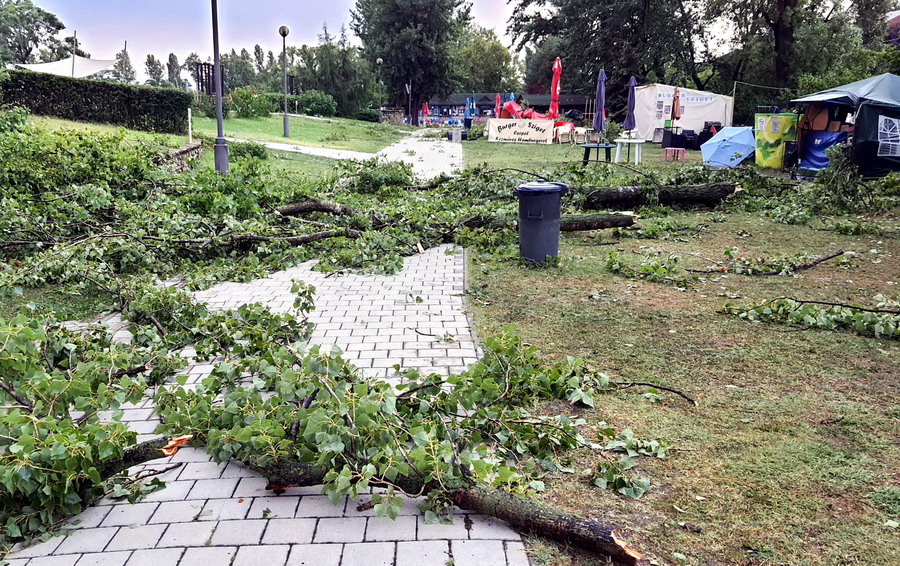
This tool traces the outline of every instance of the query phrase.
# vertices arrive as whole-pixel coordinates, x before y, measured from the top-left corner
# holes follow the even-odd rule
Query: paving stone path
[[[428,139],[422,138],[428,130],[419,130],[376,154],[345,150],[330,149],[273,142],[258,142],[273,150],[306,154],[340,160],[364,160],[381,157],[389,161],[402,161],[410,164],[417,178],[427,181],[441,174],[450,174],[463,167],[463,156],[462,145],[451,143],[446,140]],[[229,141],[244,142],[248,141],[235,138],[225,138]]]
[[[359,510],[370,495],[332,505],[319,488],[292,488],[279,497],[265,490],[266,480],[239,463],[216,464],[201,448],[183,448],[171,459],[159,460],[138,469],[161,470],[180,462],[181,466],[158,476],[168,484],[136,505],[105,499],[70,521],[67,534],[10,555],[9,566],[447,566],[529,566],[520,535],[500,520],[458,511],[452,525],[426,525],[415,501],[409,500],[396,521],[375,517],[372,510]],[[393,364],[445,374],[475,361],[480,352],[463,306],[466,261],[462,251],[450,246],[443,246],[406,259],[402,273],[388,277],[353,275],[326,277],[307,263],[248,284],[224,283],[195,296],[215,308],[228,308],[259,301],[282,313],[292,308],[291,279],[301,279],[317,286],[314,343],[336,345],[366,373],[391,379]],[[153,437],[158,422],[151,401],[125,409],[123,418],[139,435],[139,442]],[[204,360],[191,360],[188,383],[196,383],[209,374],[213,366]],[[115,317],[111,321],[116,339],[128,339]],[[439,340],[440,336],[454,335],[452,340]]]
[[[445,139],[423,138],[429,130],[421,129],[378,153],[390,161],[402,161],[411,164],[415,175],[419,178],[427,181],[441,174],[452,174],[455,170],[463,168],[463,155],[462,144],[452,143]]]

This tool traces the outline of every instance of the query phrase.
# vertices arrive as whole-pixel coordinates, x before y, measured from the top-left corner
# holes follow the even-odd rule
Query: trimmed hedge
[[[79,79],[32,72],[15,70],[8,73],[8,78],[0,84],[4,102],[23,106],[35,114],[51,116],[71,120],[106,123],[124,126],[133,129],[165,133],[181,134],[188,132],[187,113],[192,103],[192,95],[181,90],[128,85],[97,80]]]

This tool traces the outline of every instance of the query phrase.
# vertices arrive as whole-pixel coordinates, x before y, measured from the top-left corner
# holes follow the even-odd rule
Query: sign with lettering
[[[487,128],[488,132],[488,141],[495,142],[535,144],[551,144],[553,140],[553,132],[554,122],[550,120],[531,120],[497,119],[492,118],[488,122]]]

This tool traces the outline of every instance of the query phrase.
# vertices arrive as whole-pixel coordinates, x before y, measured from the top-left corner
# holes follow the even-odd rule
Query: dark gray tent
[[[852,147],[853,157],[864,177],[882,177],[894,171],[900,171],[900,76],[887,73],[809,95],[792,101],[796,103],[816,103],[831,106],[844,107],[855,112]]]

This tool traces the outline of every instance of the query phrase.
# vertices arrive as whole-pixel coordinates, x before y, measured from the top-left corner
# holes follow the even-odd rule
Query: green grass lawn
[[[75,130],[84,132],[111,133],[121,130],[126,131],[126,140],[153,142],[165,147],[176,148],[187,144],[187,136],[167,134],[158,134],[150,132],[131,130],[118,126],[103,124],[71,121],[50,117],[33,115],[28,119],[36,124],[44,126],[50,129],[61,130],[59,129]]]
[[[340,118],[321,119],[306,117],[291,117],[291,137],[287,139],[283,137],[283,118],[279,115],[272,115],[265,118],[229,118],[224,123],[225,136],[234,138],[338,149],[375,153],[401,139],[405,134],[401,133],[404,128]],[[195,131],[211,137],[216,137],[216,120],[208,118],[195,116],[193,122]]]
[[[621,535],[659,564],[799,565],[898,564],[897,531],[884,523],[900,519],[900,342],[831,331],[808,330],[749,322],[718,312],[727,300],[744,305],[782,296],[873,305],[873,295],[897,296],[900,270],[900,240],[895,237],[850,236],[775,223],[766,218],[741,214],[679,213],[674,219],[706,226],[697,235],[669,240],[615,239],[588,234],[563,238],[559,268],[539,269],[473,258],[470,263],[470,301],[480,336],[491,336],[510,323],[520,327],[523,339],[551,358],[580,357],[618,382],[648,382],[679,389],[700,402],[696,407],[669,393],[661,403],[645,397],[646,388],[635,387],[601,397],[594,409],[575,410],[558,402],[537,409],[544,414],[571,413],[588,421],[583,435],[590,440],[604,421],[619,431],[631,427],[637,437],[665,441],[675,448],[668,459],[638,458],[637,474],[651,478],[651,490],[637,501],[589,485],[581,474],[550,474],[545,502],[621,526]],[[610,250],[632,255],[644,246],[681,255],[686,267],[703,270],[729,246],[738,246],[746,256],[759,257],[852,250],[860,256],[842,267],[833,260],[792,277],[757,277],[715,274],[684,289],[611,274],[604,265]],[[606,564],[591,557],[532,538],[530,545],[536,565]],[[576,472],[597,466],[598,453],[586,450],[574,455],[571,466]]]
[[[553,166],[569,162],[582,162],[584,149],[577,144],[561,144],[539,145],[488,142],[485,137],[474,141],[463,143],[464,162],[467,167],[488,163],[491,167],[500,168],[508,167],[528,170],[540,167]],[[650,165],[664,165],[668,167],[680,167],[681,163],[664,163],[664,150],[657,144],[645,143],[643,150],[643,163]],[[686,164],[696,164],[702,162],[700,152],[688,150]],[[591,150],[591,159],[596,158],[596,150]],[[631,163],[635,158],[632,150]]]
[[[268,175],[274,179],[282,180],[286,178],[297,181],[322,179],[331,173],[338,162],[332,159],[297,153],[268,150],[269,158],[263,162],[268,171]],[[199,167],[214,168],[214,155],[212,149],[205,149],[197,165]]]

